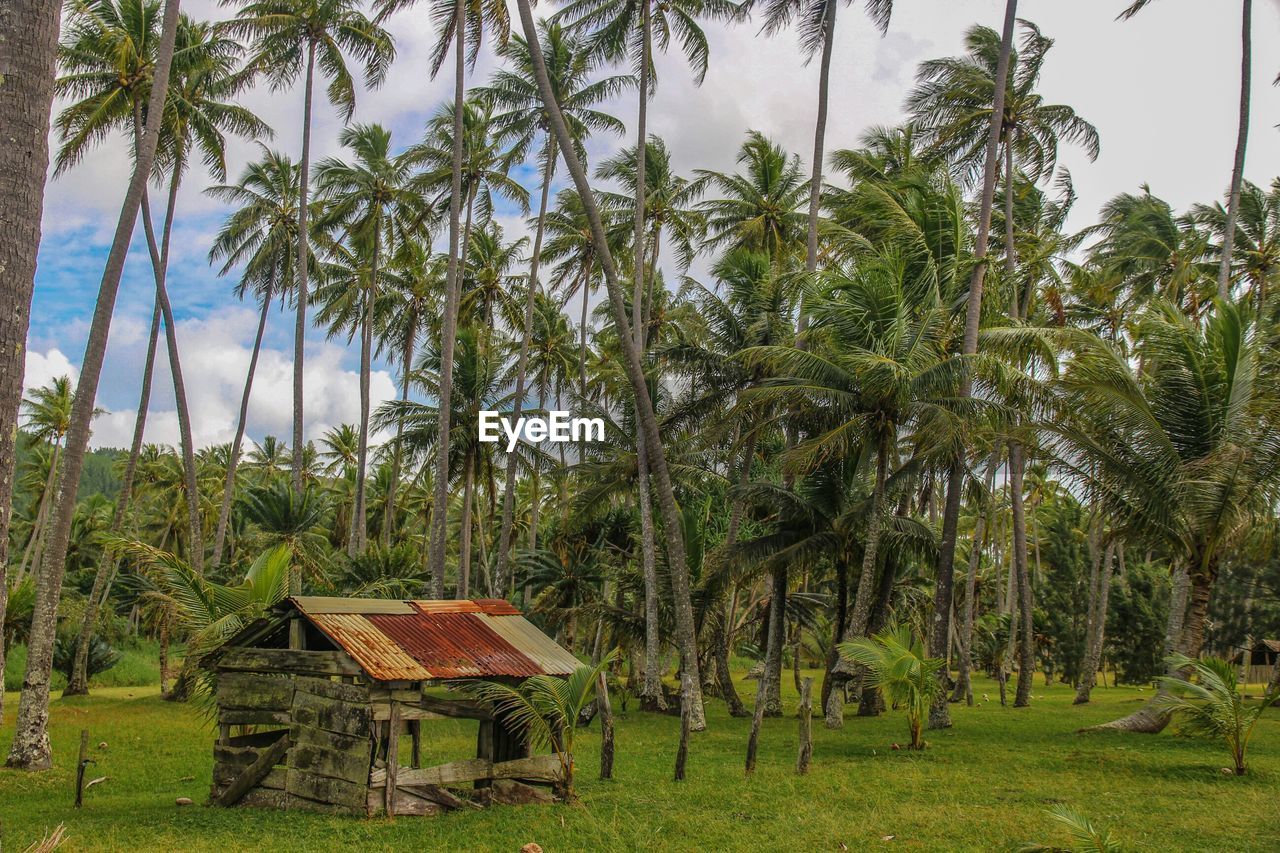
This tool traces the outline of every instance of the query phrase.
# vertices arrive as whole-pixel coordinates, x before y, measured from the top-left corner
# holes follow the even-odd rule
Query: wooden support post
[[[811,763],[813,746],[812,741],[812,704],[811,697],[813,678],[807,677],[803,679],[801,688],[799,712],[799,750],[796,767],[796,771],[800,776],[807,773]]]
[[[408,726],[411,734],[412,743],[411,762],[411,767],[418,770],[421,766],[421,720],[416,719],[408,722]]]
[[[600,779],[605,780],[612,779],[612,770],[614,758],[614,724],[607,684],[606,674],[601,671],[598,675],[597,690],[597,704],[601,719],[601,731],[602,735],[600,761]]]
[[[677,782],[684,781],[688,752],[688,745],[691,728],[691,719],[690,698],[686,692],[682,691],[681,698],[681,735],[676,760],[674,778]]]
[[[222,806],[230,806],[236,803],[252,788],[259,783],[286,754],[290,745],[289,737],[285,735],[263,750],[255,761],[243,770],[213,803]]]
[[[78,809],[82,807],[83,800],[84,780],[87,765],[93,761],[88,756],[89,731],[86,729],[81,731],[76,776],[75,802],[74,807]]]
[[[387,722],[387,773],[385,795],[385,809],[388,817],[394,817],[398,769],[398,752],[400,729],[400,707],[398,702],[393,699],[390,703],[390,718]]]

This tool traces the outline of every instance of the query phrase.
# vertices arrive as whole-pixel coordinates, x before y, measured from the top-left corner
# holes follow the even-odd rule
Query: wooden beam
[[[554,755],[541,755],[497,763],[479,759],[473,759],[458,761],[423,769],[401,769],[398,775],[397,784],[404,787],[423,785],[443,786],[464,784],[483,779],[524,779],[552,783],[559,782],[561,774],[560,760]],[[376,769],[371,773],[370,784],[374,787],[385,787],[387,780],[387,770]]]
[[[288,750],[290,742],[287,736],[281,738],[262,752],[256,760],[231,782],[214,803],[220,806],[231,806],[241,799],[250,789],[257,785],[284,756]]]
[[[298,674],[353,676],[364,672],[357,663],[342,651],[317,651],[277,649],[238,648],[226,650],[217,663],[217,668],[222,671],[250,671]]]
[[[388,725],[387,767],[386,771],[385,808],[388,817],[395,817],[395,801],[397,785],[399,741],[400,729],[399,704],[393,699],[390,703],[390,714]]]

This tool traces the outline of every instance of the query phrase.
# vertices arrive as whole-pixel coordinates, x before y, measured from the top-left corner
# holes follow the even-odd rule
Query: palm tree
[[[704,243],[705,248],[731,250],[738,249],[765,253],[778,267],[799,248],[805,222],[801,209],[807,189],[798,156],[788,156],[782,148],[757,131],[750,131],[739,151],[737,161],[746,173],[726,174],[705,170],[696,170],[700,192],[717,191],[720,197],[702,202],[699,206],[706,223],[707,233]]]
[[[239,206],[228,218],[215,238],[209,253],[210,262],[223,260],[219,275],[225,275],[237,267],[243,267],[235,292],[241,300],[251,288],[260,303],[259,319],[237,421],[236,433],[231,445],[211,561],[215,567],[222,559],[253,383],[272,299],[284,295],[295,280],[293,265],[295,258],[298,194],[300,169],[287,156],[263,147],[261,159],[246,166],[237,183],[212,186],[205,192],[220,201]]]
[[[923,727],[936,694],[942,687],[937,675],[946,666],[945,658],[926,658],[924,643],[913,635],[908,627],[898,626],[871,637],[842,644],[840,648],[841,655],[868,669],[871,684],[884,692],[895,707],[902,706],[908,714],[910,737],[908,749],[922,750],[926,747],[922,737]]]
[[[524,401],[535,297],[539,290],[539,272],[550,193],[558,156],[538,90],[528,45],[518,36],[510,41],[502,53],[516,68],[498,71],[489,85],[480,93],[503,112],[494,119],[502,134],[516,140],[519,148],[531,150],[542,134],[540,199],[526,295],[522,341],[517,363],[513,417],[519,418]],[[543,23],[541,27],[542,48],[554,94],[579,149],[579,156],[585,160],[585,141],[592,131],[624,132],[625,128],[617,118],[595,109],[595,105],[619,93],[633,78],[615,75],[592,83],[588,78],[591,67],[590,59],[579,40],[567,34],[558,23]],[[502,516],[495,573],[496,594],[504,595],[508,585],[508,569],[514,501],[515,457],[510,456],[505,474]]]
[[[22,396],[26,345],[42,219],[45,181],[49,159],[48,137],[54,90],[54,72],[61,12],[58,4],[29,0],[20,0],[6,5],[2,25],[11,55],[7,83],[0,87],[0,113],[6,116],[7,143],[0,154],[0,192],[8,199],[11,213],[0,224],[0,267],[6,270],[8,284],[0,291],[0,316],[8,318],[0,324],[0,348],[5,354],[0,361],[0,627],[5,623],[8,589],[6,578],[17,441],[16,425]],[[0,671],[5,665],[4,643],[0,640]]]
[[[377,306],[379,356],[389,357],[394,354],[400,357],[401,403],[408,400],[414,358],[418,340],[432,317],[438,316],[444,282],[444,259],[433,255],[424,241],[410,239],[399,242],[390,258],[386,277],[387,285]],[[383,512],[382,543],[384,548],[390,548],[393,528],[396,521],[396,500],[401,478],[403,423],[397,420],[387,492]]]
[[[1252,81],[1252,0],[1242,0],[1242,28],[1241,75],[1237,138],[1226,214],[1223,231],[1223,239],[1218,272],[1218,298],[1229,299],[1232,279],[1232,260],[1236,245],[1235,235],[1240,208],[1250,120]],[[1153,0],[1135,0],[1118,17],[1126,21],[1150,4]]]
[[[35,519],[19,565],[15,585],[22,582],[30,565],[39,565],[41,548],[47,536],[48,515],[54,496],[54,491],[59,465],[59,454],[70,426],[72,407],[72,390],[69,376],[55,377],[49,385],[35,389],[21,402],[25,421],[24,429],[35,441],[50,444],[47,474],[41,492]]]
[[[465,75],[468,64],[473,70],[486,31],[502,48],[509,37],[510,25],[506,4],[500,0],[431,0],[431,16],[440,26],[440,34],[433,52],[431,75],[435,78],[452,49],[454,59],[454,97],[450,108],[452,123],[448,134],[450,153],[449,207],[450,211],[448,264],[446,269],[444,319],[442,334],[441,394],[446,400],[452,396],[455,337],[457,333],[460,265],[468,244],[468,235],[461,234],[461,208],[463,200],[463,160],[467,142],[475,141],[473,137],[465,136],[464,115],[466,104]],[[450,424],[448,420],[450,406],[440,406],[439,411],[441,440],[435,460],[435,492],[428,557],[433,579],[433,595],[443,598],[446,546]],[[379,18],[414,4],[417,0],[378,0]],[[467,198],[472,198],[473,186],[467,190]]]
[[[456,683],[456,688],[494,706],[506,720],[523,731],[533,749],[551,748],[561,762],[560,794],[566,802],[574,802],[574,743],[581,713],[594,700],[597,685],[606,669],[613,664],[614,655],[610,653],[593,666],[581,666],[566,678],[549,675],[536,675],[515,686],[494,681],[469,681]]]
[[[347,548],[352,557],[363,553],[367,544],[366,481],[370,408],[370,386],[375,318],[384,253],[394,251],[399,241],[416,239],[428,212],[424,200],[411,188],[410,159],[391,155],[391,132],[380,126],[359,124],[345,128],[339,140],[354,153],[354,165],[329,157],[317,168],[317,192],[324,205],[316,227],[339,230],[355,255],[359,272],[355,293],[345,296],[352,310],[344,319],[343,312],[331,313],[336,301],[327,284],[315,292],[315,300],[324,305],[316,320],[329,325],[332,334],[340,325],[360,332],[360,389],[361,409],[353,529],[356,535]]]
[[[1245,757],[1249,741],[1259,719],[1266,708],[1280,698],[1280,687],[1269,687],[1257,705],[1247,706],[1237,684],[1237,672],[1235,664],[1216,658],[1198,660],[1182,655],[1175,655],[1170,662],[1170,669],[1177,671],[1191,671],[1197,680],[1180,677],[1166,677],[1160,681],[1166,692],[1155,701],[1159,709],[1180,719],[1182,731],[1224,742],[1232,756],[1234,773],[1238,776],[1246,774]]]
[[[233,35],[252,40],[257,63],[275,92],[292,86],[301,74],[304,78],[302,140],[300,160],[298,217],[294,293],[296,312],[293,373],[293,488],[300,494],[303,489],[304,419],[303,378],[310,249],[307,220],[311,198],[309,187],[313,92],[316,68],[330,81],[326,93],[329,102],[338,108],[343,122],[351,120],[355,106],[355,83],[346,63],[348,54],[362,64],[366,84],[374,88],[382,83],[396,52],[390,34],[360,11],[356,0],[249,0],[226,26]]]
[[[1280,179],[1274,179],[1269,189],[1265,190],[1249,181],[1244,181],[1240,192],[1232,254],[1232,278],[1249,284],[1259,308],[1265,303],[1280,277]],[[1218,238],[1218,253],[1225,244],[1229,215],[1220,203],[1211,206],[1195,205],[1190,212],[1190,218],[1198,224],[1209,229]]]
[[[667,553],[676,613],[676,636],[681,658],[682,696],[690,707],[691,728],[705,728],[689,575],[680,517],[638,347],[629,324],[618,272],[599,210],[582,161],[572,147],[572,137],[557,104],[540,46],[529,0],[518,0],[518,10],[539,88],[557,143],[584,207],[609,294],[609,302],[619,334],[624,366],[635,403],[638,423],[649,449],[649,466],[656,482],[656,492],[668,541]]]
[[[146,114],[146,126],[134,158],[134,170],[125,196],[104,271],[81,367],[57,491],[56,510],[39,579],[28,647],[28,659],[13,741],[6,765],[31,770],[50,768],[52,761],[47,731],[50,676],[56,626],[56,617],[76,504],[74,497],[83,467],[114,304],[130,240],[156,152],[179,17],[179,0],[166,0]]]
[[[802,51],[807,62],[820,53],[819,87],[809,194],[806,263],[806,271],[810,276],[816,271],[818,260],[818,226],[825,154],[824,149],[829,97],[830,69],[833,52],[836,18],[840,0],[765,0],[765,17],[762,30],[771,36],[796,21]],[[864,7],[873,24],[884,34],[889,26],[893,10],[893,0],[866,0]],[[746,0],[745,7],[751,9],[757,0]]]

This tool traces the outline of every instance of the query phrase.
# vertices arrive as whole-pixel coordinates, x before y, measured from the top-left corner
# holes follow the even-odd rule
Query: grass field
[[[744,779],[742,764],[749,721],[730,719],[719,702],[709,703],[709,729],[692,740],[687,782],[671,781],[679,719],[636,711],[618,715],[615,780],[598,782],[598,730],[594,727],[579,739],[579,805],[498,807],[432,818],[356,819],[245,809],[221,810],[202,806],[209,790],[213,733],[196,708],[162,702],[155,687],[99,689],[90,697],[54,701],[51,728],[57,768],[37,775],[0,769],[0,826],[4,850],[19,851],[61,822],[66,824],[67,849],[151,850],[333,849],[508,850],[535,840],[549,852],[569,850],[1015,850],[1030,841],[1065,845],[1069,840],[1044,811],[1063,801],[1112,831],[1130,850],[1280,850],[1280,710],[1269,710],[1256,733],[1247,778],[1223,775],[1226,754],[1215,745],[1172,735],[1076,734],[1077,727],[1115,717],[1148,694],[1127,688],[1098,688],[1092,705],[1073,708],[1069,687],[1038,688],[1032,709],[1001,708],[995,700],[974,708],[955,707],[953,729],[931,733],[928,752],[916,754],[891,749],[905,738],[905,717],[895,712],[874,719],[848,718],[844,730],[828,731],[816,719],[814,769],[804,778],[793,774],[797,736],[793,692],[789,693],[788,717],[765,721],[758,771]],[[424,726],[428,762],[473,756],[475,724],[450,721]],[[80,729],[89,729],[95,761],[88,775],[108,779],[89,790],[83,811],[72,810],[74,763]],[[0,740],[7,750],[18,696],[8,694]],[[977,693],[995,694],[993,683],[978,682]],[[178,808],[174,799],[185,795],[198,805]]]

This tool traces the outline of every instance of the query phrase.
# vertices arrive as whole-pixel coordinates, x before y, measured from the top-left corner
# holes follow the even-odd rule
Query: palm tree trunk
[[[581,396],[586,400],[588,384],[586,366],[587,360],[588,324],[588,305],[590,285],[590,275],[592,263],[588,258],[581,275],[582,303],[581,311],[580,336],[579,372]]]
[[[353,555],[363,555],[367,547],[367,479],[370,408],[370,386],[374,309],[376,299],[381,247],[381,217],[375,217],[374,240],[369,283],[364,295],[364,308],[361,334],[360,401],[361,406],[355,502],[355,540],[351,546]]]
[[[853,608],[841,639],[845,641],[863,637],[867,633],[879,558],[878,552],[883,529],[883,510],[889,462],[889,436],[881,436],[878,441],[875,477],[860,577],[856,589]],[[842,656],[833,669],[833,686],[829,693],[825,713],[825,723],[828,728],[840,728],[843,724],[844,690],[841,682],[849,680],[856,671]]]
[[[48,470],[30,535],[24,550],[15,580],[15,586],[24,580],[30,567],[38,564],[42,542],[46,538],[49,510],[55,492],[58,468],[59,445],[55,442],[52,446]]]
[[[576,153],[550,83],[529,0],[517,0],[522,27],[529,46],[541,94],[562,154],[584,206],[591,227],[593,244],[603,268],[606,287],[622,347],[624,366],[640,415],[638,425],[645,438],[649,469],[655,483],[657,500],[663,520],[676,621],[676,641],[681,657],[682,696],[690,710],[690,729],[696,731],[705,729],[689,574],[680,517],[654,411],[649,396],[640,353],[631,336],[618,274],[601,218],[586,172]]]
[[[960,654],[956,687],[952,695],[952,702],[963,698],[968,705],[973,706],[971,680],[973,632],[976,613],[977,576],[989,517],[994,510],[992,498],[996,471],[1000,454],[998,448],[993,450],[989,460],[985,477],[987,500],[976,521],[966,576],[966,593],[962,633],[960,640]]]
[[[383,547],[389,548],[396,519],[396,502],[402,466],[403,448],[403,419],[397,419],[397,426],[393,449],[391,472],[388,489],[384,505],[382,532]],[[405,341],[402,368],[400,401],[405,404],[408,400],[410,381],[417,329],[415,324]]]
[[[300,165],[295,299],[296,305],[293,375],[292,485],[295,493],[301,495],[303,491],[304,411],[304,370],[305,334],[307,329],[306,310],[308,298],[309,246],[308,224],[310,151],[316,43],[312,40],[307,47],[307,61],[304,94],[304,108]]]
[[[133,174],[126,192],[100,286],[99,294],[81,367],[62,469],[59,477],[54,522],[39,578],[28,647],[28,657],[13,741],[6,765],[27,770],[48,769],[52,763],[47,727],[50,680],[57,612],[76,502],[75,496],[84,462],[113,310],[125,259],[158,140],[176,34],[180,0],[166,0],[143,142],[136,154]]]
[[[88,694],[88,658],[90,645],[100,609],[108,601],[111,587],[119,567],[120,555],[104,551],[99,562],[77,640],[72,672],[62,696]],[[133,484],[144,438],[161,318],[160,306],[157,299],[154,307],[148,347],[142,378],[142,384],[130,451],[113,514],[111,533],[117,536],[122,530],[132,494]]]
[[[459,246],[462,185],[463,137],[463,118],[465,91],[465,38],[466,0],[455,0],[454,9],[455,31],[455,78],[451,193],[450,199],[449,251],[446,273],[446,293],[444,322],[442,327],[438,444],[435,465],[434,497],[429,552],[433,591],[435,598],[443,598],[446,550],[449,455],[450,408],[452,397],[455,338],[457,331],[460,291],[459,282],[460,256],[466,245]]]
[[[999,170],[999,149],[1011,54],[1017,17],[1017,0],[1007,0],[1000,55],[997,66],[990,132],[988,138],[974,258],[975,264],[970,280],[962,349],[964,356],[977,353],[977,342],[996,182]],[[964,477],[964,459],[958,455],[949,467],[941,537],[938,551],[933,620],[929,646],[932,654],[945,648],[949,634],[954,584],[954,562]],[[950,727],[949,705],[944,701],[938,701],[931,708],[929,728]],[[967,375],[962,380],[961,394],[966,397],[972,394],[972,382]],[[947,673],[943,670],[938,677],[945,680]]]
[[[537,292],[539,288],[538,273],[551,185],[557,157],[554,139],[548,136],[545,153],[546,163],[542,179],[541,195],[527,287],[522,338],[517,363],[517,374],[512,415],[513,419],[520,419],[526,388],[528,360]],[[510,452],[506,462],[501,521],[493,594],[498,597],[507,597],[509,584],[508,573],[513,521],[517,455]]]
[[[178,164],[171,179],[166,208],[166,216],[159,247],[157,247],[148,194],[144,189],[141,205],[141,211],[148,248],[152,261],[158,302],[161,309],[178,417],[185,490],[187,499],[189,562],[196,573],[202,575],[204,568],[204,554],[201,512],[189,410],[176,334],[176,325],[167,291],[167,268],[171,235],[181,168]]]
[[[468,449],[464,466],[464,485],[462,515],[460,528],[459,567],[456,598],[465,600],[470,594],[470,578],[472,539],[472,509],[474,493],[475,461],[474,453]]]
[[[6,573],[16,459],[17,422],[23,390],[27,339],[38,252],[49,155],[48,140],[61,12],[60,4],[35,0],[13,0],[0,6],[0,32],[5,33],[5,49],[0,61],[5,69],[5,80],[0,86],[0,115],[5,116],[5,144],[0,147],[0,197],[5,199],[5,215],[0,218],[0,269],[5,270],[5,286],[0,289],[0,397],[0,626],[4,625],[7,600]],[[0,631],[0,673],[5,665],[5,639]]]
[[[1117,546],[1114,540],[1107,544],[1101,563],[1100,572],[1095,566],[1095,589],[1090,592],[1091,615],[1087,626],[1088,634],[1086,649],[1086,656],[1080,681],[1073,704],[1087,704],[1090,700],[1090,695],[1095,683],[1105,637],[1105,627],[1114,553]]]
[[[247,373],[238,416],[236,433],[230,448],[225,482],[216,531],[214,548],[210,564],[216,566],[220,563],[225,544],[236,480],[236,472],[247,424],[247,417],[253,382],[266,326],[271,299],[269,291],[263,298],[254,344]]]
[[[1218,297],[1226,301],[1230,298],[1231,278],[1231,266],[1246,156],[1250,120],[1252,47],[1251,31],[1252,23],[1252,0],[1242,0],[1242,50],[1238,132],[1218,277]]]
[[[825,0],[824,7],[822,46],[819,76],[819,87],[810,188],[807,233],[806,273],[811,275],[816,271],[818,256],[818,227],[825,152],[825,137],[829,98],[830,69],[833,51],[834,34],[838,7],[836,0]],[[802,330],[807,318],[802,314],[800,321]]]

